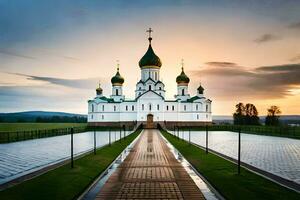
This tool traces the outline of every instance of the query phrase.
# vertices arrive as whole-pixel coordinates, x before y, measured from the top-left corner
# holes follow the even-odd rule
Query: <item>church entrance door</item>
[[[153,115],[154,114],[148,114],[147,117],[147,121],[146,128],[154,128]]]

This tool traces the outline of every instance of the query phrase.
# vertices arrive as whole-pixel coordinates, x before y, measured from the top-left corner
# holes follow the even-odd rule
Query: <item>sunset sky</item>
[[[234,111],[234,105],[239,102],[256,104],[260,115],[266,115],[266,108],[272,105],[278,105],[284,114],[300,114],[300,0],[251,0],[247,1],[235,0],[161,1],[124,1],[76,0],[18,0],[0,0],[0,112],[12,112],[34,110],[57,111],[77,113],[87,113],[87,100],[95,97],[95,89],[99,80],[104,90],[104,95],[109,96],[111,92],[110,78],[116,73],[116,60],[120,60],[120,73],[125,79],[124,89],[126,98],[133,98],[136,83],[140,77],[139,60],[147,50],[148,44],[146,30],[150,27],[154,30],[152,43],[155,53],[162,59],[161,77],[166,86],[168,100],[172,99],[176,91],[176,77],[180,72],[180,62],[184,57],[185,71],[191,80],[189,90],[191,95],[195,95],[197,86],[201,83],[205,89],[205,95],[212,100],[213,115],[231,115]]]

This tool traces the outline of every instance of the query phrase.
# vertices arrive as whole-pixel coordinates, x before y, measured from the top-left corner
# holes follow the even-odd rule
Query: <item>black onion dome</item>
[[[118,67],[116,75],[111,78],[111,83],[114,84],[118,84],[122,85],[124,82],[124,78],[120,75],[119,70],[119,69]]]
[[[204,89],[201,85],[200,83],[200,85],[197,89],[199,94],[203,94],[204,90]]]
[[[103,90],[100,85],[99,83],[99,85],[96,89],[96,94],[98,95],[102,94]]]
[[[147,51],[144,56],[140,59],[139,64],[140,67],[142,68],[148,66],[152,66],[161,67],[162,65],[160,58],[155,54],[153,48],[152,50],[151,42],[152,38],[149,38],[149,46]]]
[[[178,77],[177,75],[176,81],[178,84],[183,83],[189,83],[190,81],[189,77],[185,74],[183,69],[182,67],[182,71],[180,75]]]

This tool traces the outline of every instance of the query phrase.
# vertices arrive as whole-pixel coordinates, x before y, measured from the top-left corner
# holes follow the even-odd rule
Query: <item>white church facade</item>
[[[188,76],[186,75],[182,65],[182,73],[176,78],[177,86],[177,93],[172,100],[165,99],[165,85],[161,80],[160,73],[160,69],[162,65],[160,58],[153,51],[151,43],[151,29],[149,29],[149,43],[148,50],[139,62],[141,73],[140,80],[137,82],[135,90],[135,98],[130,100],[125,98],[123,91],[124,78],[120,74],[118,66],[116,75],[111,78],[112,88],[112,93],[110,97],[103,96],[103,89],[99,86],[96,90],[96,97],[93,99],[88,101],[88,124],[91,126],[133,126],[141,123],[150,126],[159,124],[163,126],[167,126],[171,127],[176,126],[197,126],[205,124],[209,124],[212,122],[211,109],[211,100],[206,98],[204,95],[204,89],[200,84],[195,95],[191,96],[188,88],[190,80]]]

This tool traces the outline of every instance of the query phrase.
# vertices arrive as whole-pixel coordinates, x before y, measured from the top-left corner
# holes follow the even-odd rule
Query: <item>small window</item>
[[[159,110],[159,104],[157,104],[157,110]]]
[[[155,73],[155,80],[157,80],[157,73]]]
[[[196,110],[198,110],[198,103],[196,106]]]
[[[102,115],[102,121],[104,119],[104,115]]]
[[[139,87],[139,90],[141,90],[141,87]]]
[[[144,104],[142,104],[142,110],[144,110]]]
[[[172,111],[174,111],[174,105],[172,105]]]
[[[104,105],[102,105],[102,111],[104,111]]]
[[[186,111],[186,105],[184,105],[184,111]]]
[[[114,106],[114,111],[116,111],[116,106]]]
[[[208,115],[206,113],[206,118],[208,118]]]
[[[169,109],[168,104],[166,107],[167,112]]]
[[[92,103],[92,112],[94,112],[94,105]]]
[[[141,92],[139,92],[139,97],[141,94]]]
[[[152,105],[150,103],[149,105],[149,109],[151,112],[152,108]]]
[[[118,89],[116,89],[116,96],[120,95],[119,94]]]
[[[206,105],[206,112],[208,112],[208,105]]]
[[[184,89],[182,89],[182,96],[184,96]]]
[[[159,86],[159,90],[162,90],[161,86],[160,88]]]
[[[126,104],[126,111],[128,111],[128,106]]]
[[[161,95],[161,93],[158,94]]]
[[[149,90],[151,90],[152,89],[150,84],[149,86]]]
[[[134,111],[134,105],[132,105],[132,111]]]
[[[199,119],[199,114],[197,114],[197,119]]]
[[[93,119],[93,113],[91,116],[91,119]]]

